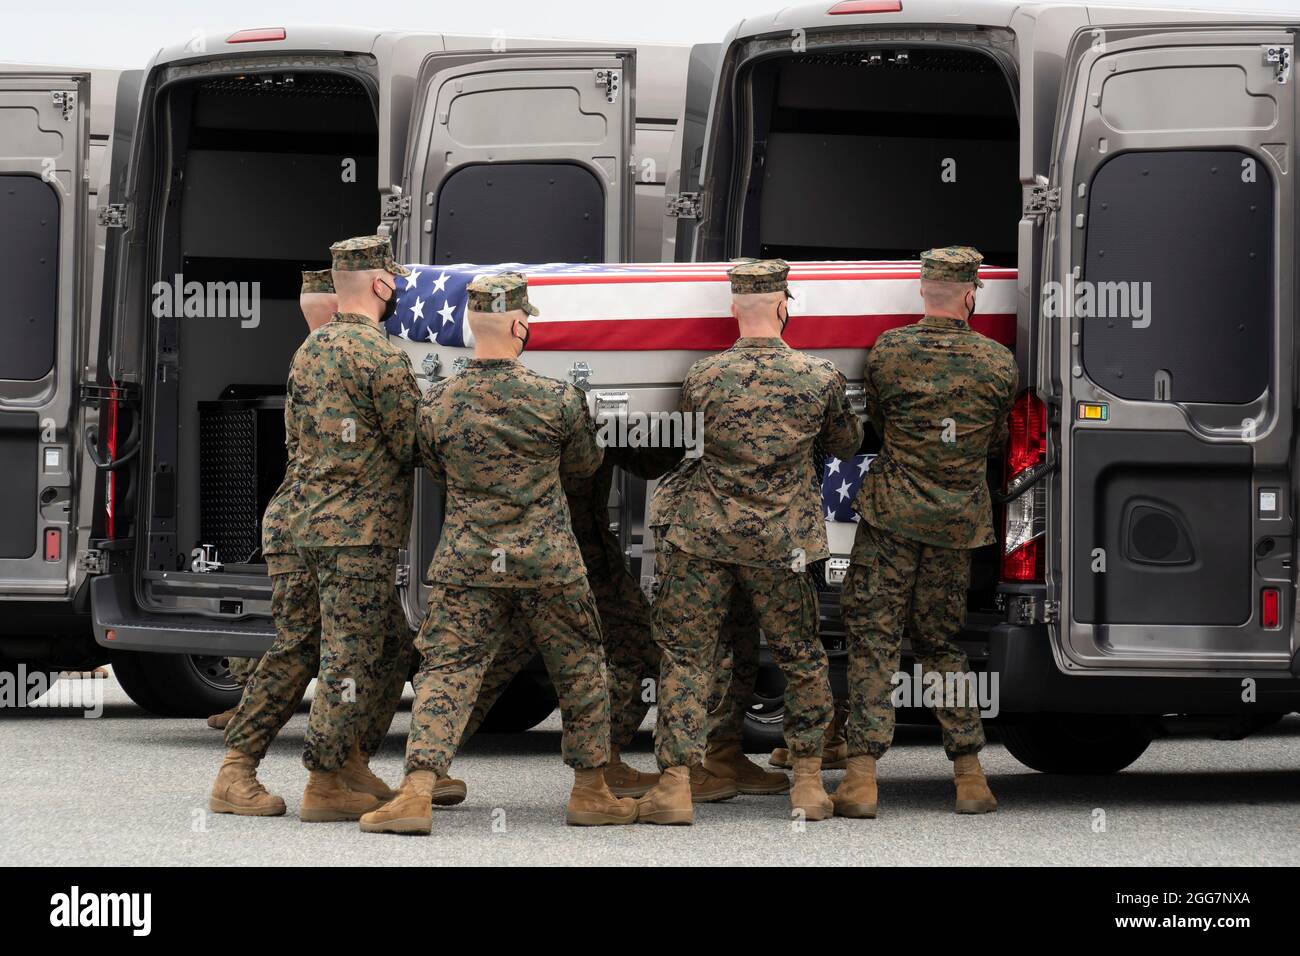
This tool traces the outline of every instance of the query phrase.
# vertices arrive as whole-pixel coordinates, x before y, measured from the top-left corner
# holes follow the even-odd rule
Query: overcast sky
[[[783,5],[777,0],[465,0],[395,0],[364,4],[351,0],[104,0],[67,0],[56,6],[28,0],[4,0],[6,8],[0,15],[0,61],[82,66],[143,67],[161,45],[188,39],[196,29],[215,35],[238,28],[318,23],[361,25],[417,31],[489,34],[498,29],[510,35],[601,39],[626,41],[707,42],[719,40],[731,26],[749,14],[769,12]],[[1300,12],[1300,0],[1227,0],[1171,3],[1164,0],[1146,0],[1146,5]]]

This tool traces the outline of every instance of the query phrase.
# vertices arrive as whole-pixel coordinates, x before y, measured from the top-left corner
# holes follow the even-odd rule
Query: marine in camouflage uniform
[[[318,583],[293,543],[291,513],[297,493],[299,461],[296,432],[287,431],[287,460],[285,477],[267,507],[262,523],[262,550],[272,582],[272,614],[277,630],[276,640],[263,658],[246,662],[255,666],[225,734],[228,754],[250,758],[254,764],[264,758],[272,740],[289,720],[310,683],[319,671],[321,629]],[[385,609],[387,617],[383,633],[384,693],[371,695],[362,710],[360,738],[343,763],[343,776],[349,788],[385,798],[394,793],[368,770],[368,759],[377,750],[393,718],[402,687],[398,684],[396,697],[390,692],[397,676],[405,683],[412,635],[394,588],[389,589]],[[303,272],[302,297],[335,294],[330,270]],[[217,812],[248,812],[258,809],[259,800],[241,801],[228,794],[214,801]]]
[[[671,547],[654,606],[656,637],[663,654],[655,751],[666,778],[640,804],[644,822],[690,823],[689,792],[683,807],[682,787],[690,774],[682,770],[702,763],[707,741],[707,705],[720,626],[738,590],[747,598],[787,680],[785,734],[797,759],[792,804],[814,820],[830,813],[819,779],[822,737],[833,712],[826,655],[819,639],[817,599],[806,566],[829,556],[812,451],[816,441],[838,457],[849,457],[859,449],[863,430],[847,404],[845,379],[832,364],[791,349],[779,336],[745,337],[747,325],[776,329],[782,305],[756,321],[749,305],[735,304],[743,335],[731,349],[695,363],[683,382],[680,412],[703,415],[704,450],[685,478],[665,540]],[[736,264],[729,272],[734,297],[766,296],[753,302],[766,307],[775,292],[786,294],[787,265],[779,260]],[[803,805],[809,773],[816,775],[817,812]]]
[[[321,627],[319,672],[307,728],[303,762],[312,773],[300,816],[305,820],[354,819],[371,806],[333,813],[334,804],[360,807],[362,802],[349,800],[337,775],[363,732],[363,715],[379,704],[403,638],[393,633],[396,555],[408,541],[415,452],[415,411],[419,395],[407,354],[389,341],[376,314],[342,311],[303,343],[291,363],[286,402],[286,432],[297,462],[291,523],[292,540],[318,590]],[[342,307],[370,296],[387,303],[397,294],[388,277],[409,274],[392,260],[386,237],[360,237],[332,245],[332,267]],[[362,273],[371,280],[364,294],[355,281],[348,273]]]
[[[964,622],[971,549],[995,542],[986,473],[988,453],[1003,443],[1018,376],[1012,352],[969,327],[970,302],[966,319],[926,315],[914,324],[884,332],[869,353],[864,374],[867,411],[883,443],[853,504],[860,521],[841,602],[849,639],[850,713],[846,729],[850,771],[836,796],[837,813],[846,801],[860,811],[840,815],[871,816],[875,813],[874,761],[891,747],[895,721],[891,681],[899,669],[902,631],[907,627],[915,656],[927,673],[969,675],[968,659],[954,639]],[[949,758],[979,770],[975,755],[985,743],[978,705],[947,701],[935,710]],[[921,280],[961,284],[955,291],[974,296],[982,255],[967,247],[947,247],[922,253]],[[870,773],[869,797],[848,800],[853,776]]]
[[[567,822],[579,824],[633,822],[636,804],[612,798],[602,779],[609,752],[609,697],[605,677],[600,620],[574,533],[562,482],[592,476],[603,460],[583,393],[573,385],[535,374],[514,358],[483,356],[483,352],[500,344],[501,330],[486,335],[493,312],[510,319],[510,337],[526,342],[526,314],[535,315],[522,274],[508,273],[474,280],[468,287],[468,307],[477,353],[457,375],[431,386],[419,406],[418,443],[428,475],[447,490],[440,542],[428,572],[431,583],[428,612],[415,641],[420,656],[402,792],[393,803],[361,819],[364,832],[430,832],[428,790],[435,775],[445,775],[465,730],[487,669],[511,628],[523,623],[541,653],[561,704],[563,761],[576,771]]]

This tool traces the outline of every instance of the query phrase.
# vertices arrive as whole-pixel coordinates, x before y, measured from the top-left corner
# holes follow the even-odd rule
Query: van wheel
[[[998,735],[1012,756],[1029,768],[1043,773],[1064,774],[1113,774],[1129,766],[1143,754],[1152,740],[1151,730],[1144,720],[1126,715],[1036,714],[1009,719],[998,725]]]
[[[484,719],[478,733],[520,733],[532,729],[552,714],[558,705],[558,699],[546,675],[524,671],[516,676],[502,693]]]
[[[745,714],[743,729],[744,752],[752,754],[770,754],[772,750],[786,746],[783,729],[785,705],[785,679],[778,667],[760,667],[753,696]]]
[[[243,690],[230,674],[226,658],[214,656],[126,652],[115,652],[112,663],[113,672],[128,695],[137,705],[158,716],[173,717],[205,717],[228,710],[238,704]]]

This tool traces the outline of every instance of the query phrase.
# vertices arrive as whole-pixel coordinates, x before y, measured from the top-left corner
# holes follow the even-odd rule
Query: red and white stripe
[[[728,348],[737,338],[726,274],[729,262],[609,265],[606,271],[564,272],[553,268],[529,275],[529,297],[541,313],[531,320],[530,348],[545,350],[716,350]],[[788,282],[793,296],[785,339],[793,346],[806,349],[869,348],[883,331],[920,319],[919,262],[914,261],[840,261],[792,263]],[[979,271],[985,287],[979,291],[973,328],[1008,346],[1015,344],[1017,270],[988,266]]]

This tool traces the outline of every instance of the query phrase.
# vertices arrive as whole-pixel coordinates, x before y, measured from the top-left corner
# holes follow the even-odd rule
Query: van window
[[[604,258],[605,197],[601,182],[587,169],[574,163],[469,164],[452,172],[442,185],[438,198],[433,264],[518,262],[525,263],[564,262],[601,262]]]
[[[1273,183],[1266,165],[1236,150],[1164,150],[1122,152],[1099,167],[1088,190],[1083,276],[1093,301],[1081,312],[1081,288],[1074,290],[1075,313],[1081,317],[1083,363],[1091,380],[1121,398],[1199,403],[1244,404],[1257,400],[1268,388],[1273,336]]]
[[[4,227],[0,232],[0,288],[4,288],[5,302],[0,314],[0,380],[38,381],[52,371],[55,356],[58,302],[58,243],[60,223],[59,201],[53,186],[32,175],[3,173],[0,177],[0,221]]]

